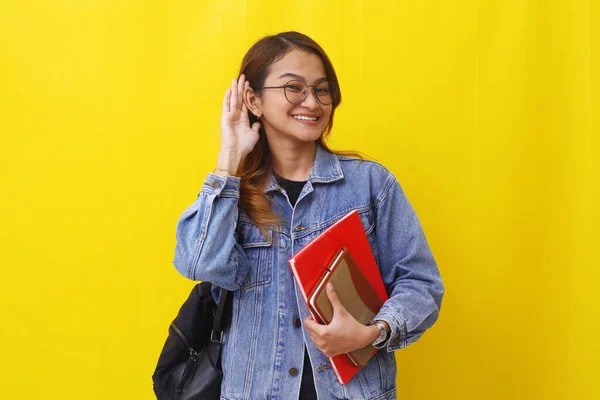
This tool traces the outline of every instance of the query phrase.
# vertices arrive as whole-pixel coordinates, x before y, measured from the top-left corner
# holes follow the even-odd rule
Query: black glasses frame
[[[292,82],[297,82],[301,83],[306,86],[307,89],[312,88],[312,92],[318,102],[323,105],[328,105],[332,104],[335,100],[335,85],[328,81],[323,82],[328,82],[330,91],[331,101],[332,102],[326,103],[323,102],[316,93],[317,86],[322,84],[322,82],[317,85],[308,85],[304,82],[299,80],[290,80],[281,86],[259,87],[253,88],[257,90],[268,89],[284,89],[284,95],[287,101],[292,104],[300,104],[305,101],[308,96],[308,90],[305,89],[304,96],[300,102],[294,102],[290,101],[287,95],[287,86]]]

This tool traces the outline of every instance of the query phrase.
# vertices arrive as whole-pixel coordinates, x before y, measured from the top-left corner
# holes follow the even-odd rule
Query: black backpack
[[[176,318],[169,327],[169,333],[161,353],[153,375],[153,388],[158,400],[184,400],[219,399],[222,376],[222,371],[220,361],[220,351],[223,333],[230,320],[231,312],[231,294],[222,288],[218,306],[214,300],[211,292],[212,284],[208,282],[202,282],[195,286],[187,299],[181,307]]]

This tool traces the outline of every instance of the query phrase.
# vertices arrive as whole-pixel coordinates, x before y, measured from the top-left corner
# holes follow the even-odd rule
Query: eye
[[[329,94],[330,92],[329,88],[324,88],[318,87],[320,88],[316,88],[316,90],[315,90],[317,94]]]
[[[299,85],[297,84],[289,84],[285,86],[286,89],[295,92],[300,92],[304,89]]]

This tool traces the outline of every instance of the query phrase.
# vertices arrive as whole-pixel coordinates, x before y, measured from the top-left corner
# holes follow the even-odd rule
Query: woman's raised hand
[[[259,133],[260,123],[256,122],[250,126],[247,108],[243,100],[244,90],[250,86],[243,73],[238,80],[232,79],[231,87],[226,92],[224,96],[221,123],[221,152],[220,159],[226,159],[230,161],[224,163],[235,171],[240,160],[253,150],[259,138]]]

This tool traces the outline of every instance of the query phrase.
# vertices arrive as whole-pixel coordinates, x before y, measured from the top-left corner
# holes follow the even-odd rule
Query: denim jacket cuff
[[[381,320],[387,322],[391,329],[390,335],[385,346],[388,352],[391,352],[408,346],[409,344],[405,320],[398,314],[389,310],[383,310],[372,319],[374,320]]]
[[[240,178],[233,176],[224,176],[208,173],[203,185],[200,193],[208,195],[212,195],[222,197],[226,197],[239,198]]]

